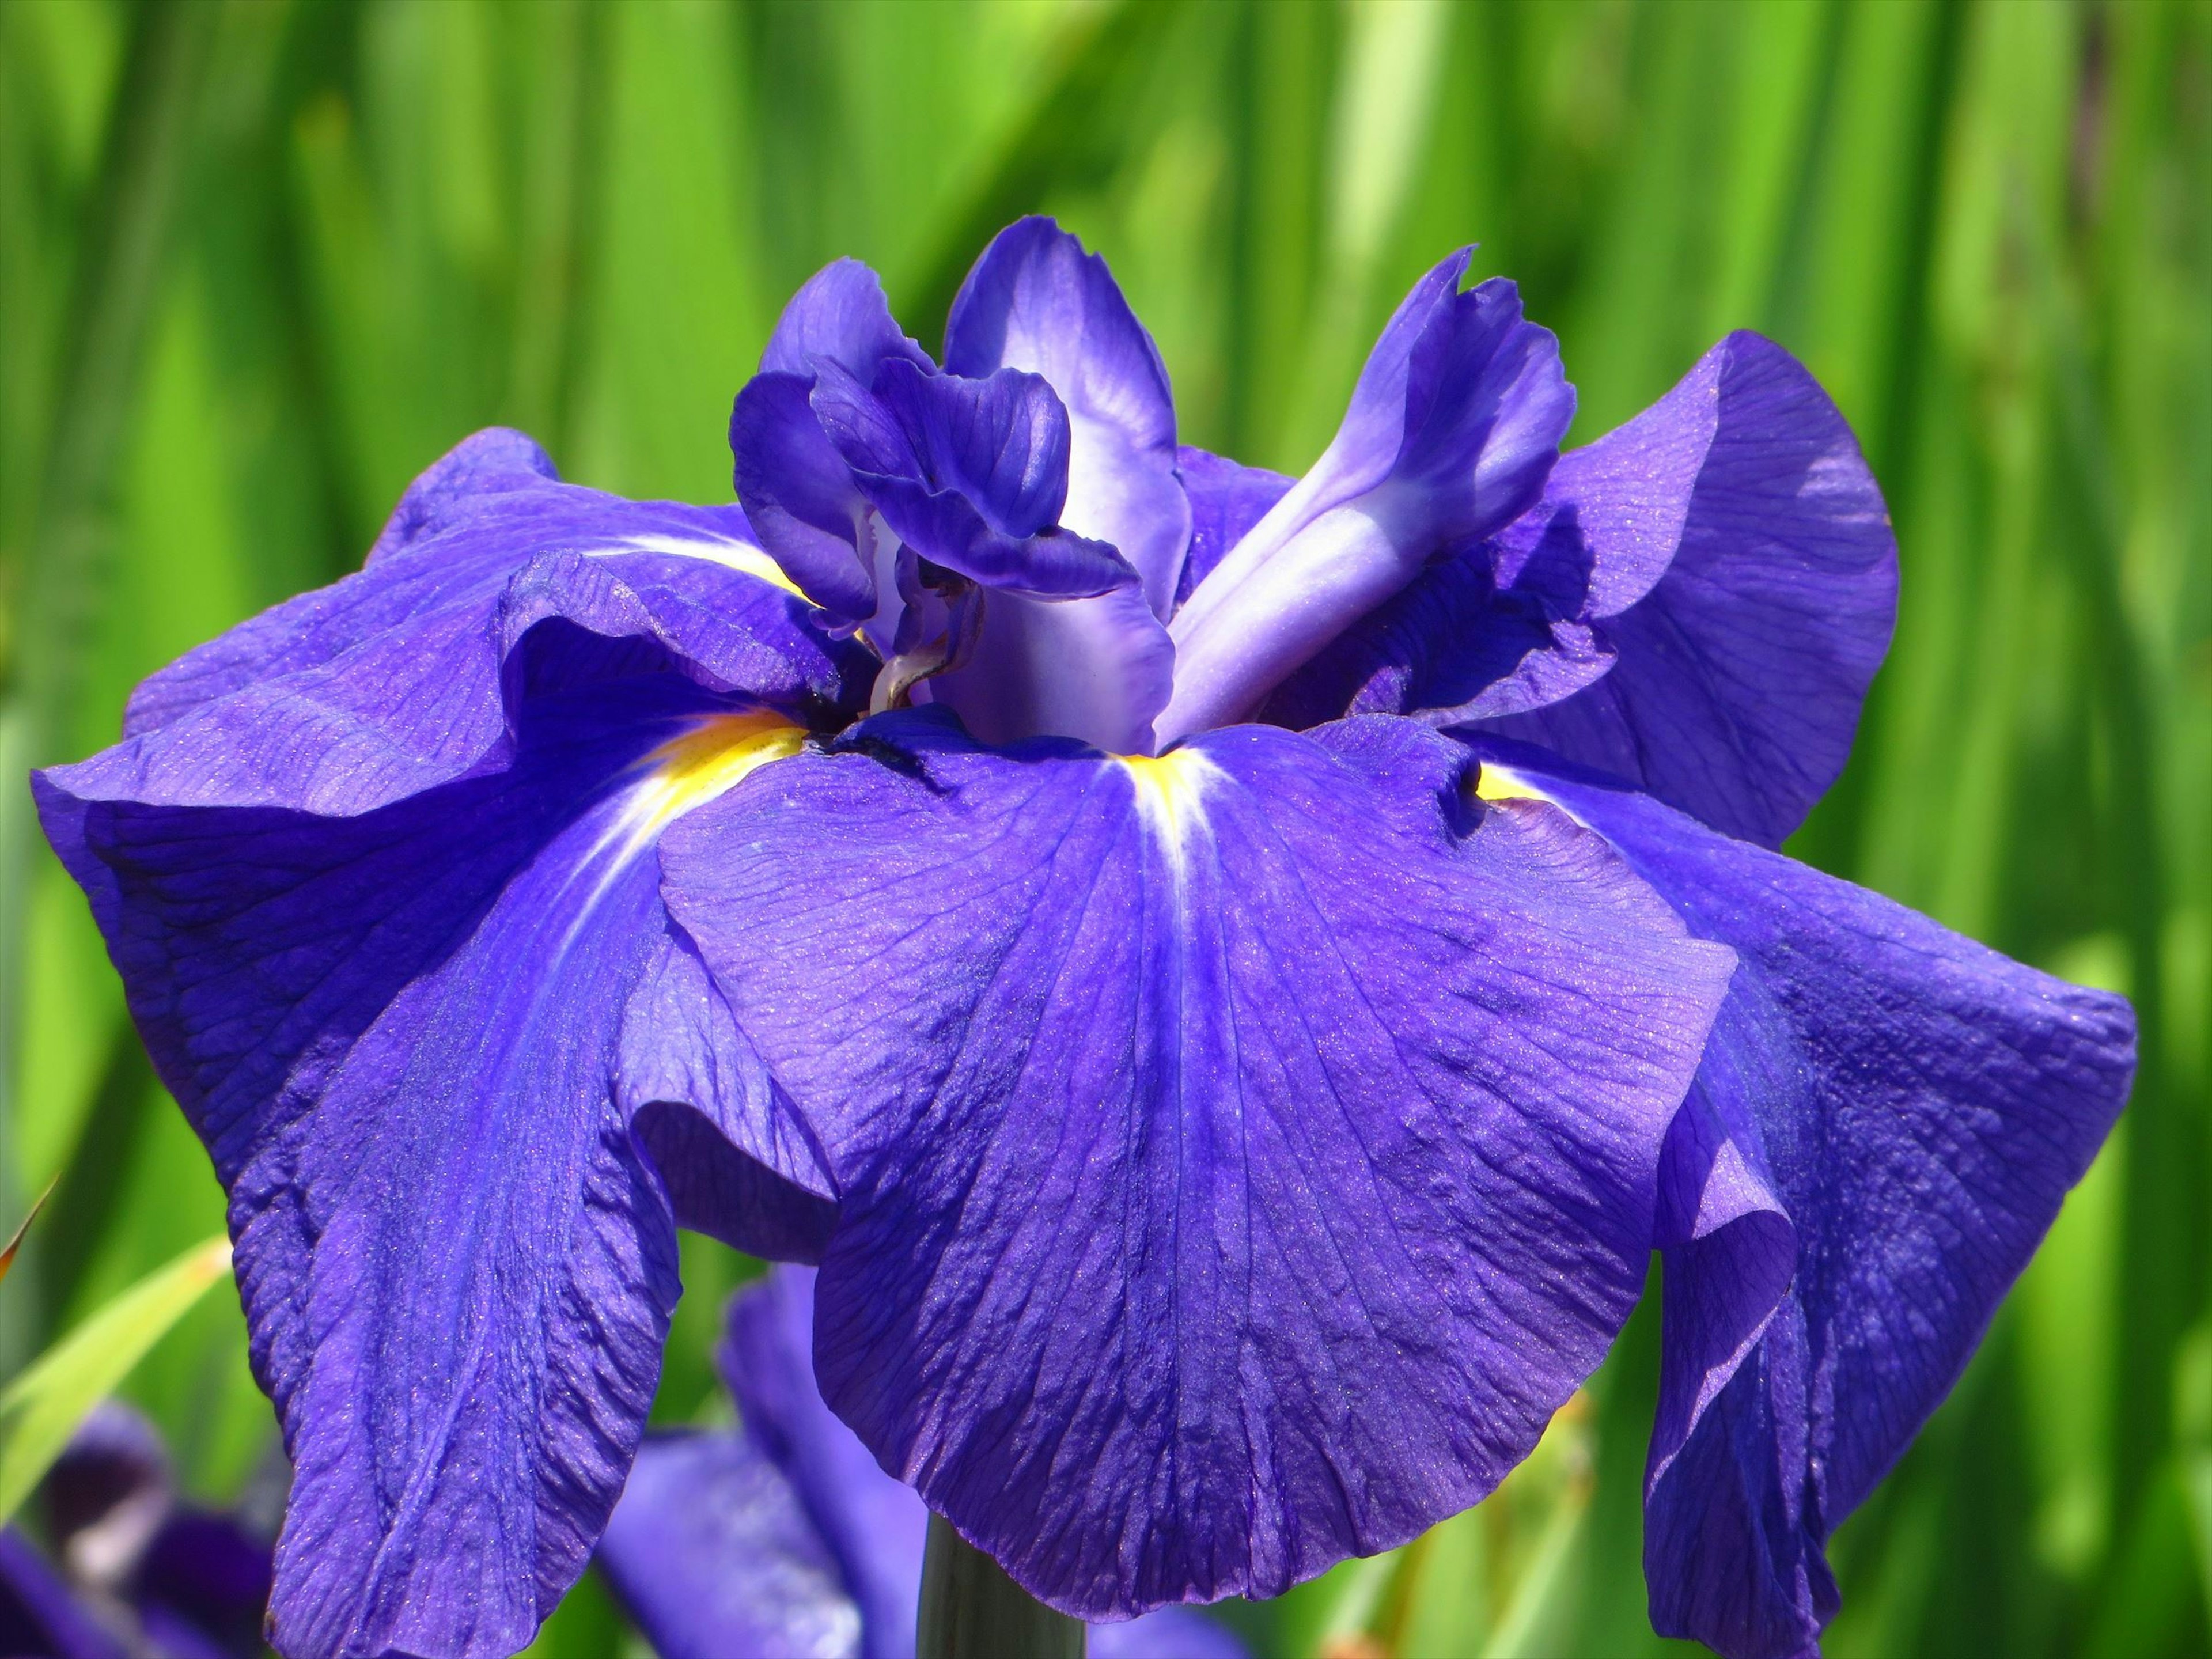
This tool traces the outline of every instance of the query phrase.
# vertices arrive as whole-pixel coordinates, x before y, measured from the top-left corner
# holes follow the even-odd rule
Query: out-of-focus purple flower
[[[126,1407],[109,1401],[95,1408],[41,1486],[52,1562],[13,1527],[0,1534],[0,1653],[34,1659],[246,1659],[263,1651],[258,1632],[271,1582],[271,1546],[237,1518],[179,1504],[173,1495],[167,1454],[153,1425]]]
[[[811,1366],[812,1269],[784,1266],[732,1299],[720,1364],[742,1416],[738,1429],[648,1434],[600,1545],[596,1562],[661,1659],[716,1659],[738,1651],[759,1659],[912,1659],[927,1511],[914,1491],[890,1477],[819,1397]],[[1094,1626],[1088,1644],[1094,1659],[1243,1659],[1244,1647],[1224,1626],[1185,1608],[1169,1607],[1125,1623]]]
[[[1601,1358],[1664,1249],[1672,1294],[1648,1506],[1654,1618],[1747,1659],[1801,1651],[1832,1608],[1824,1541],[1932,1409],[2122,1104],[2133,1054],[2125,1005],[2054,982],[1771,853],[1839,767],[1895,609],[1895,547],[1877,489],[1833,404],[1779,347],[1733,335],[1637,421],[1561,457],[1572,392],[1507,283],[1459,291],[1463,254],[1430,272],[1385,328],[1329,450],[1297,481],[1179,446],[1165,372],[1102,262],[1036,219],[987,249],[953,308],[941,368],[897,326],[866,268],[841,261],[795,298],[732,416],[738,507],[631,502],[561,483],[526,439],[479,434],[411,488],[361,574],[240,626],[141,687],[121,746],[37,780],[46,831],[91,898],[150,1050],[227,1182],[258,1373],[278,1404],[298,1472],[272,1598],[274,1640],[289,1656],[491,1655],[520,1647],[584,1565],[630,1469],[675,1294],[675,1225],[820,1267],[812,1351],[822,1395],[873,1457],[1042,1600],[1094,1620],[1291,1583],[1411,1536],[1491,1491]],[[880,1632],[894,1616],[824,1510],[807,1511],[822,1553],[786,1584],[795,1607],[832,1587]]]

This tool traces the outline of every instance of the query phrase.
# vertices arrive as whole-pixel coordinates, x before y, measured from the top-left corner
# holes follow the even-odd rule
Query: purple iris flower
[[[738,1429],[648,1433],[599,1547],[596,1562],[661,1659],[720,1659],[737,1652],[767,1659],[913,1659],[927,1510],[914,1490],[884,1474],[867,1449],[823,1401],[815,1384],[811,1353],[814,1270],[782,1266],[731,1299],[719,1366],[741,1413]],[[1091,1659],[1244,1659],[1245,1648],[1225,1627],[1187,1608],[1170,1607],[1090,1632]]]
[[[589,1559],[635,1455],[672,1302],[679,1224],[766,1256],[819,1263],[811,1348],[822,1396],[883,1467],[1042,1601],[1098,1622],[1232,1594],[1269,1596],[1346,1557],[1395,1546],[1488,1493],[1603,1355],[1665,1251],[1665,1364],[1646,1502],[1654,1621],[1747,1659],[1808,1652],[1835,1603],[1823,1546],[1941,1399],[2124,1102],[2134,1040],[2124,1003],[2042,976],[1773,851],[1835,775],[1893,623],[1896,550],[1879,493],[1833,404],[1778,347],[1733,335],[1644,416],[1562,457],[1573,393],[1509,283],[1460,289],[1464,253],[1424,277],[1382,331],[1335,441],[1297,482],[1178,446],[1165,372],[1101,260],[1037,219],[994,240],[954,304],[940,366],[899,329],[864,267],[833,264],[794,299],[732,417],[739,506],[633,502],[563,483],[526,438],[478,434],[410,488],[360,574],[240,626],[139,688],[119,746],[35,781],[46,833],[89,896],[151,1053],[225,1181],[257,1373],[276,1402],[296,1468],[270,1618],[289,1659],[507,1653],[523,1644]]]
[[[271,1547],[264,1536],[234,1516],[182,1504],[175,1498],[167,1452],[152,1425],[129,1407],[108,1401],[95,1409],[40,1486],[52,1562],[15,1529],[0,1531],[0,1652],[16,1659],[246,1659],[263,1651],[258,1632],[271,1579]]]

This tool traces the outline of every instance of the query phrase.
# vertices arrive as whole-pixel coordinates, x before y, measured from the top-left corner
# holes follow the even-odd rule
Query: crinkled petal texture
[[[621,1483],[652,1395],[675,1278],[676,1219],[747,1241],[751,1214],[700,1212],[722,1188],[664,1186],[629,1066],[757,1165],[749,1190],[783,1194],[782,1222],[826,1234],[826,1178],[702,972],[693,974],[659,899],[654,842],[672,817],[799,743],[805,719],[849,706],[848,663],[804,605],[761,573],[736,513],[631,503],[558,484],[526,439],[494,433],[472,440],[417,483],[364,572],[246,624],[148,684],[123,745],[36,780],[46,833],[90,898],[153,1060],[207,1145],[226,1188],[257,1375],[278,1406],[296,1472],[270,1609],[275,1643],[289,1656],[506,1654],[521,1646],[580,1569]]]
[[[1668,1152],[1659,1208],[1667,1273],[1665,1357],[1647,1500],[1646,1560],[1655,1626],[1745,1659],[1810,1654],[1837,1601],[1824,1544],[1894,1462],[1951,1385],[2124,1104],[2134,1064],[2134,1018],[2124,1000],[2033,971],[1877,896],[1705,827],[1647,796],[1516,749],[1510,764],[1607,840],[1698,935],[1733,946],[1741,963]]]
[[[1601,678],[1560,701],[1490,720],[1493,728],[1624,777],[1726,834],[1774,848],[1795,830],[1844,767],[1865,693],[1888,647],[1897,606],[1896,543],[1881,493],[1842,415],[1804,368],[1773,342],[1741,331],[1717,344],[1667,397],[1626,425],[1560,462],[1534,514],[1504,540],[1533,547],[1568,513],[1590,550],[1589,616],[1615,661]]]
[[[1048,219],[1031,216],[1002,231],[973,268],[952,306],[945,331],[945,367],[952,374],[980,380],[1008,368],[1042,376],[1065,403],[1071,429],[1066,498],[1060,520],[1073,532],[1112,544],[1139,573],[1150,609],[1164,617],[1176,595],[1192,518],[1176,470],[1176,417],[1165,369],[1152,338],[1136,319],[1105,264]]]
[[[1470,805],[1464,750],[1407,720],[1356,720],[1309,736],[1253,726],[1207,734],[1160,761],[1127,761],[1051,741],[994,753],[923,710],[867,722],[830,753],[795,757],[672,827],[662,846],[664,893],[769,1064],[821,1138],[841,1202],[818,1281],[815,1356],[825,1396],[880,1459],[1035,1594],[1077,1615],[1114,1620],[1172,1601],[1278,1591],[1348,1555],[1389,1547],[1480,1498],[1534,1443],[1549,1415],[1599,1360],[1643,1284],[1660,1148],[1727,981],[1729,952],[1694,941],[1593,837],[1548,807]]]
[[[1718,343],[1664,399],[1602,439],[1559,460],[1537,504],[1486,543],[1468,543],[1344,631],[1273,694],[1265,717],[1298,728],[1354,712],[1405,713],[1440,726],[1484,725],[1634,781],[1730,836],[1778,846],[1842,769],[1866,690],[1887,649],[1896,610],[1896,548],[1881,495],[1841,415],[1802,366],[1767,339],[1740,332]]]
[[[927,1511],[915,1492],[884,1474],[862,1443],[830,1410],[816,1387],[812,1358],[813,1273],[784,1266],[731,1299],[720,1367],[740,1409],[738,1431],[649,1438],[602,1542],[598,1561],[663,1659],[721,1659],[735,1652],[765,1659],[913,1659]],[[1243,1645],[1219,1625],[1179,1607],[1092,1631],[1091,1651],[1116,1659],[1245,1659]]]
[[[1163,743],[1243,717],[1352,622],[1414,581],[1430,561],[1459,543],[1483,540],[1535,503],[1574,410],[1574,393],[1561,374],[1556,339],[1523,319],[1516,289],[1499,279],[1458,292],[1468,255],[1463,250],[1425,276],[1390,320],[1362,373],[1343,423],[1327,451],[1212,568],[1177,614],[1171,629],[1177,652],[1174,696],[1158,726]]]

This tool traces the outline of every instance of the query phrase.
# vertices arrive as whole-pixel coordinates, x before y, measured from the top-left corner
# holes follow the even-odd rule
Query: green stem
[[[920,1600],[917,1659],[1083,1659],[1087,1626],[1038,1602],[1018,1587],[989,1557],[963,1540],[945,1520],[933,1514],[929,1522]]]

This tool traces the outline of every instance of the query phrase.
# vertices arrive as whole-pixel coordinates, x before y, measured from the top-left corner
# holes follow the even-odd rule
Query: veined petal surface
[[[884,1473],[853,1432],[830,1412],[816,1387],[812,1359],[813,1273],[781,1266],[731,1299],[720,1369],[740,1410],[737,1430],[648,1437],[601,1546],[597,1562],[663,1659],[724,1659],[733,1651],[763,1659],[912,1659],[928,1513],[916,1492]],[[1224,1626],[1182,1607],[1091,1630],[1089,1650],[1101,1659],[1248,1659],[1243,1645]]]
[[[580,1571],[621,1484],[651,1398],[675,1280],[677,1217],[745,1241],[748,1217],[714,1213],[712,1187],[664,1185],[645,1109],[663,1094],[711,1127],[819,1237],[823,1177],[749,1056],[683,988],[653,848],[667,822],[804,741],[798,709],[835,710],[850,694],[838,653],[805,605],[748,566],[750,543],[712,536],[708,512],[621,502],[529,472],[449,462],[404,503],[395,535],[363,574],[249,624],[210,649],[125,744],[35,780],[46,830],[89,897],[155,1064],[206,1144],[226,1188],[256,1374],[276,1403],[296,1469],[270,1609],[276,1644],[293,1659],[403,1651],[436,1659],[514,1651]],[[516,441],[497,434],[459,453],[513,455]],[[411,645],[432,666],[394,684]],[[631,1017],[635,995],[657,994],[658,1020]]]
[[[1959,1376],[1998,1305],[2100,1146],[2124,1102],[2134,1065],[2135,1020],[2123,999],[2067,984],[2014,962],[1875,895],[1709,829],[1648,796],[1515,745],[1489,753],[1606,837],[1699,936],[1730,945],[1741,963],[1686,1109],[1661,1194],[1667,1261],[1666,1354],[1647,1496],[1646,1565],[1656,1627],[1705,1641],[1734,1659],[1788,1659],[1811,1651],[1837,1603],[1825,1542],[1894,1462]],[[1778,1221],[1787,1215],[1794,1276],[1777,1272]]]
[[[1773,342],[1741,331],[1719,343],[1662,402],[1604,439],[1562,459],[1532,520],[1571,508],[1594,552],[1591,611],[1616,661],[1604,678],[1560,702],[1486,721],[1494,729],[1630,780],[1727,835],[1778,847],[1843,769],[1865,693],[1889,645],[1897,603],[1896,544],[1882,497],[1845,420],[1805,368]],[[1534,525],[1515,527],[1522,541],[1539,534]]]
[[[797,721],[837,724],[837,710],[865,701],[871,667],[861,647],[834,640],[761,549],[738,509],[632,501],[556,481],[541,452],[522,434],[494,429],[468,439],[410,488],[364,570],[246,621],[151,677],[132,696],[123,743],[67,771],[71,791],[86,795],[178,805],[267,805],[332,814],[367,811],[510,759],[507,669],[521,636],[550,618],[660,651],[699,685],[787,710]],[[540,673],[559,672],[567,657],[540,657]]]
[[[1166,371],[1151,337],[1132,313],[1104,261],[1048,218],[1030,216],[1001,231],[973,268],[952,304],[945,331],[945,368],[953,374],[980,380],[1007,367],[1036,374],[1049,383],[1066,409],[1070,428],[1066,497],[1059,521],[1078,535],[1111,544],[1138,573],[1147,603],[1164,619],[1171,609],[1191,529],[1191,512],[1176,473],[1176,419]]]
[[[1597,842],[1549,807],[1470,805],[1463,750],[1408,721],[1352,721],[1315,738],[1254,726],[1210,735],[1155,762],[1044,741],[993,753],[921,711],[868,721],[832,753],[798,757],[672,827],[662,846],[665,894],[773,1071],[823,1139],[841,1202],[817,1285],[816,1359],[826,1397],[878,1455],[1033,1592],[1078,1616],[1115,1619],[1175,1601],[1277,1592],[1347,1555],[1389,1547],[1480,1498],[1534,1443],[1549,1415],[1598,1361],[1643,1284],[1660,1148],[1727,981],[1729,952],[1692,941]]]

